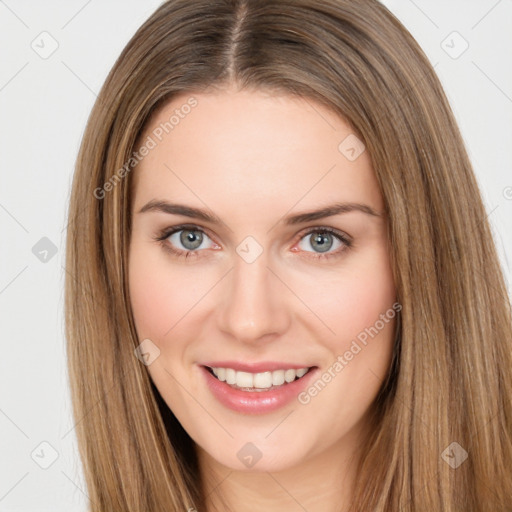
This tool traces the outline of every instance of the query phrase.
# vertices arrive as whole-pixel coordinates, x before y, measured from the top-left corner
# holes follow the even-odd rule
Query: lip
[[[275,411],[291,403],[310,383],[315,377],[319,371],[319,367],[313,367],[303,377],[292,382],[283,385],[277,389],[265,391],[243,391],[233,388],[229,385],[217,379],[206,367],[201,365],[199,367],[205,379],[207,386],[215,398],[224,406],[234,411],[245,414],[263,414]],[[275,369],[283,369],[282,363],[279,363],[280,366]],[[235,369],[232,365],[221,366]],[[247,368],[249,365],[238,365],[243,368]],[[295,365],[295,369],[304,368],[304,366],[300,367]],[[294,365],[292,365],[286,369],[292,369]],[[265,368],[269,368],[267,362]],[[247,371],[243,369],[239,371]]]
[[[217,361],[215,362],[205,362],[200,364],[213,368],[230,368],[238,371],[242,371],[252,373],[260,373],[268,371],[308,368],[312,367],[315,365],[305,364],[300,365],[292,363],[272,361],[248,363],[233,361]]]

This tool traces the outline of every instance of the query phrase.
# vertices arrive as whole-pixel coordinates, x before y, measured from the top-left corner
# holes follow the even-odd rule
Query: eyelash
[[[153,239],[160,243],[165,250],[169,252],[174,256],[180,258],[187,258],[191,256],[194,258],[198,257],[199,250],[191,251],[185,251],[174,248],[171,244],[167,243],[167,238],[175,233],[183,230],[198,231],[206,235],[211,239],[211,237],[199,226],[187,224],[175,226],[171,228],[166,228],[160,231]],[[334,252],[324,253],[313,253],[312,258],[317,260],[340,256],[347,250],[352,247],[352,240],[346,235],[332,228],[326,227],[312,227],[305,232],[298,238],[298,242],[305,237],[314,233],[330,233],[346,246]]]

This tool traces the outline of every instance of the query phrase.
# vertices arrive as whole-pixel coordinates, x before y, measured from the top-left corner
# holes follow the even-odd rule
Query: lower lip
[[[205,377],[209,389],[219,402],[228,408],[237,412],[249,414],[262,414],[271,412],[280,409],[294,400],[307,386],[316,373],[318,368],[314,367],[306,374],[301,378],[273,390],[261,391],[243,391],[233,388],[229,385],[213,376],[205,366],[199,366]]]

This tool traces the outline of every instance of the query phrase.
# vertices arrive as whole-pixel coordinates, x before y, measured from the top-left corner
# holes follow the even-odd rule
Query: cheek
[[[323,338],[322,342],[329,352],[322,375],[318,378],[323,382],[313,384],[301,397],[300,403],[311,404],[316,412],[331,408],[333,403],[338,404],[333,414],[331,425],[333,429],[349,429],[364,415],[381,386],[389,370],[392,356],[397,312],[393,306],[396,300],[396,291],[391,269],[386,258],[373,260],[373,265],[364,264],[351,266],[350,270],[338,272],[335,279],[325,280],[324,294],[317,292],[312,299],[323,320],[336,334]]]
[[[339,382],[354,390],[352,397],[348,399],[352,406],[356,408],[371,401],[388,371],[391,360],[396,322],[396,290],[391,268],[387,254],[383,251],[374,253],[369,261],[362,261],[360,266],[354,266],[353,271],[343,281],[343,288],[338,295],[342,313],[335,317],[332,310],[333,318],[338,318],[334,328],[337,333],[336,340],[336,354],[342,356],[342,377]],[[356,403],[360,400],[361,404]]]
[[[187,301],[187,292],[190,288],[184,280],[182,275],[177,272],[171,273],[164,257],[160,255],[154,249],[145,251],[135,244],[130,252],[129,271],[130,297],[134,319],[139,339],[149,338],[158,343],[175,324],[183,314],[183,308]]]
[[[368,257],[347,261],[346,266],[342,266],[332,272],[316,276],[314,287],[310,280],[297,275],[296,279],[300,284],[301,295],[309,307],[330,330],[326,338],[332,346],[338,350],[342,349],[366,329],[371,328],[379,320],[381,315],[388,313],[393,319],[394,313],[392,307],[396,299],[396,291],[392,271],[385,253],[375,251]]]
[[[342,312],[338,317],[337,327],[340,334],[344,333],[353,338],[379,322],[381,315],[393,312],[392,306],[395,301],[396,292],[391,276],[381,268],[382,272],[375,271],[358,274],[354,273],[346,280],[344,288],[339,295],[339,302]]]

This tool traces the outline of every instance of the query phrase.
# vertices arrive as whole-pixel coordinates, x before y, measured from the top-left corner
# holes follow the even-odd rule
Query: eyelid
[[[194,224],[181,224],[173,226],[166,228],[164,228],[157,233],[157,240],[164,240],[173,234],[182,230],[198,231],[205,234],[213,241],[218,245],[221,245],[215,241],[215,237],[213,237],[208,229]]]
[[[335,235],[347,243],[352,243],[352,238],[348,234],[338,229],[327,226],[311,226],[302,231],[298,234],[298,238],[300,239],[309,234],[313,233],[322,232],[326,232]]]

